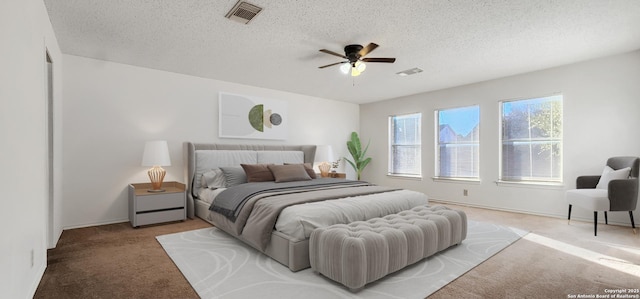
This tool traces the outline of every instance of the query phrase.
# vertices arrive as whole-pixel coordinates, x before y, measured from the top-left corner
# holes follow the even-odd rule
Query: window
[[[414,114],[409,114],[389,117],[390,143],[389,174],[392,175],[421,177],[421,113]]]
[[[545,97],[512,101],[505,101],[501,103],[501,172],[500,177],[501,181],[562,182],[562,94]]]
[[[437,130],[436,135],[436,177],[441,178],[470,179],[479,179],[479,115],[480,109],[478,105],[465,107],[449,109],[437,110],[435,114],[436,126]]]

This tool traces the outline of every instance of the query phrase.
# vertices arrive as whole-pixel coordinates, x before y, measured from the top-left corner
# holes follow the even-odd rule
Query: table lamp
[[[171,164],[167,142],[163,140],[158,141],[147,141],[145,145],[142,162],[142,166],[152,166],[148,173],[153,189],[149,189],[148,192],[162,192],[166,191],[162,187],[162,183],[165,176],[166,172],[161,166],[170,166]]]
[[[331,145],[320,145],[316,147],[316,152],[314,162],[319,163],[318,167],[321,173],[321,177],[328,177],[329,171],[331,168],[330,162],[333,162],[333,153]]]

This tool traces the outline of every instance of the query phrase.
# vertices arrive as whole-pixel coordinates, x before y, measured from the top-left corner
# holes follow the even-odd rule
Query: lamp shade
[[[142,161],[142,166],[170,166],[171,164],[169,152],[167,142],[163,140],[158,141],[147,141],[145,145]]]
[[[316,148],[316,152],[314,162],[333,162],[334,160],[333,155],[333,151],[331,145],[318,145]]]

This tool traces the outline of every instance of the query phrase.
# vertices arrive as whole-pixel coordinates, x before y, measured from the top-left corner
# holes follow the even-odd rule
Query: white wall
[[[120,64],[68,55],[63,55],[64,73],[64,225],[67,228],[126,221],[128,214],[126,186],[130,183],[147,182],[146,167],[140,166],[145,140],[165,139],[169,143],[172,166],[164,168],[168,171],[164,181],[174,180],[183,181],[182,143],[186,141],[201,142],[287,144],[331,144],[337,154],[347,154],[346,141],[351,131],[358,131],[359,109],[358,105],[289,93]],[[287,141],[232,139],[218,139],[218,95],[220,91],[286,101],[288,106],[289,132]]]
[[[566,217],[567,205],[564,199],[564,191],[575,187],[576,176],[588,174],[600,174],[607,157],[625,155],[640,156],[640,50],[631,53],[525,74],[432,92],[409,96],[360,106],[361,135],[363,140],[371,139],[370,155],[374,161],[365,171],[363,178],[379,184],[399,186],[424,192],[432,198],[464,204],[562,217]],[[499,100],[505,100],[549,95],[560,91],[564,96],[564,183],[564,187],[497,186],[499,159],[498,151],[499,147]],[[434,182],[434,110],[476,104],[480,105],[480,165],[481,183],[466,183]],[[388,115],[422,112],[422,162],[423,180],[398,179],[386,176],[388,159]],[[593,211],[586,211],[575,207],[571,217],[592,221]],[[628,213],[610,213],[609,221],[629,225]],[[463,197],[463,189],[469,189],[469,196]],[[640,211],[636,210],[634,219],[639,219]]]
[[[0,184],[2,207],[0,211],[0,235],[2,239],[0,247],[0,298],[32,298],[46,266],[47,235],[48,229],[47,125],[46,70],[45,49],[48,49],[55,64],[54,71],[54,128],[58,134],[61,127],[60,117],[61,109],[61,54],[42,0],[2,0],[0,4],[0,79]],[[54,159],[55,173],[60,171],[61,154],[58,150]],[[56,177],[54,191],[60,197],[60,180]],[[54,134],[56,149],[61,149],[59,135]],[[54,227],[55,239],[59,237],[61,226]]]

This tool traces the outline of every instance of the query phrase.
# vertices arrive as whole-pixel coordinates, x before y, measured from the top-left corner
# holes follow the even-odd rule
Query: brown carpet
[[[147,226],[135,229],[128,223],[123,223],[76,229],[64,231],[56,248],[48,250],[48,265],[34,297],[35,298],[199,298],[190,285],[156,240],[155,236],[202,228],[212,226],[201,219],[159,225]]]
[[[128,223],[108,225],[64,231],[56,248],[49,251],[48,266],[34,298],[199,298],[156,240],[155,236],[211,226],[201,219],[133,229]],[[640,272],[635,275],[622,272],[535,242],[525,238],[520,240],[435,293],[428,298],[566,298],[570,295],[587,295],[606,294],[605,289],[640,288]],[[532,233],[575,246],[616,259],[627,261],[632,269],[640,269],[640,235],[633,235],[628,227],[599,225],[599,237],[594,237],[592,233],[592,223],[574,221],[568,226],[566,220],[473,208],[448,205],[466,211],[470,219],[506,225],[528,230]]]
[[[566,219],[560,219],[466,207],[450,205],[467,212],[470,219],[501,224],[527,230],[533,235],[553,240],[559,246],[552,248],[529,240],[526,236],[430,296],[429,299],[438,298],[570,298],[570,295],[594,295],[607,295],[606,289],[617,289],[640,288],[640,234],[633,234],[631,227],[598,224],[598,236],[593,236],[593,222],[572,221],[569,226]],[[576,256],[575,246],[584,249],[595,255],[604,255],[608,259],[617,259],[627,261],[617,266],[630,266],[635,272],[635,276],[598,264],[591,260]]]

